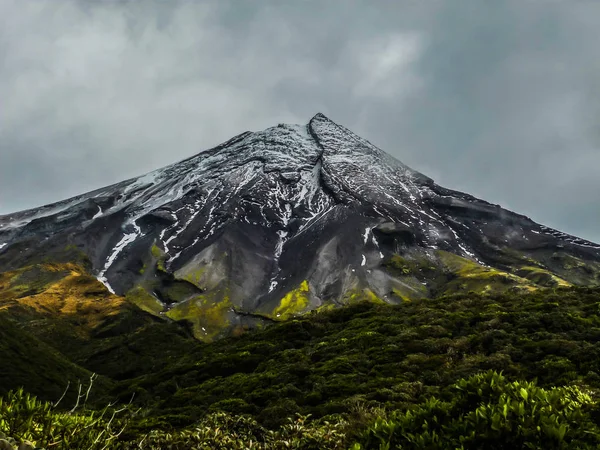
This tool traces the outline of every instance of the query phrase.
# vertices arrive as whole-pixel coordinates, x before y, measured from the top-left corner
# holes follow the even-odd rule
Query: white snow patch
[[[369,234],[371,230],[371,227],[367,227],[365,230],[363,237],[364,244],[367,244]]]
[[[8,245],[7,243],[4,243],[0,244],[0,249],[1,249]]]
[[[458,243],[459,248],[466,254],[470,257],[472,258],[476,258],[475,257],[474,253],[470,252],[467,248],[460,243]]]
[[[275,253],[274,257],[276,261],[278,261],[283,251],[283,247],[288,233],[289,232],[281,230],[277,232],[279,239],[275,249]]]
[[[114,262],[118,256],[127,246],[135,241],[142,234],[140,227],[136,225],[135,220],[130,223],[134,227],[134,232],[125,234],[119,242],[115,247],[112,252],[107,259],[103,269],[98,275],[97,279],[105,285],[111,293],[115,294],[114,289],[110,285],[105,275]]]
[[[395,219],[392,219],[389,215],[384,213],[377,208],[377,206],[373,205],[373,209],[379,214],[380,214],[380,216],[388,218],[391,222],[392,221]]]
[[[379,243],[377,239],[374,234],[372,234],[371,239],[371,240],[374,246],[375,245],[378,249],[379,247]]]
[[[171,264],[177,259],[180,257],[183,251],[179,251],[179,252],[175,254],[172,258],[169,259],[169,264]]]
[[[102,276],[96,276],[97,280],[103,284],[109,291],[110,293],[115,294],[115,292],[113,288],[110,285],[106,277]]]
[[[386,192],[383,192],[384,196],[385,196],[391,200],[394,204],[405,209],[411,216],[412,217],[416,220],[416,217],[412,216],[412,210],[402,203],[397,199]]]
[[[462,251],[468,256],[473,259],[478,263],[483,266],[486,266],[486,264],[479,260],[474,253],[468,250],[461,242],[460,236],[458,234],[452,227],[447,224],[446,224],[448,228],[453,234],[456,239],[457,243],[457,244]]]
[[[361,267],[366,265],[367,259],[366,261],[366,256],[363,254],[362,256]]]
[[[166,249],[168,245],[168,244],[174,240],[182,234],[194,220],[198,215],[201,211],[200,206],[198,201],[195,205],[196,209],[194,213],[193,213],[185,224],[164,242],[165,246]],[[178,224],[179,226],[179,222],[176,222],[173,226],[174,229]]]
[[[279,237],[278,243],[277,243],[275,251],[275,259],[277,263],[283,251],[283,247],[286,241],[288,235],[288,231],[283,230],[279,230],[277,233]],[[286,202],[285,206],[285,210],[283,214],[282,220],[284,227],[287,227],[291,219],[292,215],[292,208],[290,204]]]
[[[416,198],[411,191],[407,188],[405,184],[398,180],[396,182],[408,193],[411,201],[413,202],[417,199]]]
[[[423,210],[419,210],[419,212],[433,220],[439,222],[439,223],[443,223],[440,219],[433,216],[427,213],[427,212]]]
[[[93,220],[100,217],[101,215],[102,217],[103,212],[102,208],[98,205],[99,211],[92,217],[92,221]]]

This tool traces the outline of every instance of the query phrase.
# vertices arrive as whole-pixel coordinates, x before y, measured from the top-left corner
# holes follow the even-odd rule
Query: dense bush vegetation
[[[113,410],[91,411],[60,412],[51,408],[24,428],[9,428],[6,405],[0,412],[0,432],[53,448],[76,448],[49,444],[34,435],[48,423],[55,427],[52,436],[69,435],[73,423],[98,420],[87,428],[98,434],[110,424],[107,436],[118,435],[108,448],[135,448],[143,440],[143,448],[309,448],[391,449],[396,448],[598,448],[600,411],[597,405],[597,391],[600,387],[600,289],[564,288],[527,294],[463,295],[408,302],[395,306],[361,302],[336,310],[319,312],[210,344],[189,345],[185,355],[142,376],[118,381],[109,395],[125,405],[135,393],[134,404],[111,420]],[[20,400],[4,396],[3,405],[18,404]]]
[[[297,413],[318,417],[348,412],[356,402],[393,409],[403,409],[440,392],[460,379],[487,370],[502,371],[509,379],[537,380],[541,387],[581,384],[600,389],[600,295],[597,289],[560,289],[555,291],[522,295],[505,294],[493,296],[467,295],[409,302],[398,306],[378,305],[364,302],[336,310],[319,313],[211,344],[199,345],[176,363],[160,371],[122,383],[117,391],[125,401],[135,392],[140,405],[153,409],[152,423],[162,420],[182,426],[198,420],[208,412],[219,410],[253,415],[262,424],[269,427],[281,425],[287,416]]]

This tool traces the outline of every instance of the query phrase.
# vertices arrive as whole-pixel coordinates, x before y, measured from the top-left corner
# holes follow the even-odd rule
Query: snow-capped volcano
[[[92,272],[112,291],[122,295],[140,287],[168,310],[175,303],[189,301],[201,294],[212,302],[227,301],[232,310],[270,313],[287,294],[301,290],[308,303],[305,310],[331,302],[341,302],[350,292],[367,289],[376,297],[395,302],[394,296],[430,295],[439,285],[411,270],[411,264],[436,266],[447,252],[487,270],[497,269],[507,273],[533,266],[561,280],[580,284],[597,283],[596,272],[571,269],[600,263],[600,246],[536,224],[529,219],[463,193],[446,189],[319,113],[305,125],[279,125],[260,132],[245,132],[214,148],[183,161],[136,178],[48,206],[0,217],[0,271],[22,266],[40,255],[57,255],[67,246],[76,247],[90,259]],[[387,263],[395,255],[411,263],[399,273]],[[190,284],[179,297],[167,291],[179,283]]]

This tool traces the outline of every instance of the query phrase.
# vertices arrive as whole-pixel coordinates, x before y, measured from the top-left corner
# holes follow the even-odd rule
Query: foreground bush
[[[195,426],[188,429],[171,432],[156,430],[132,437],[129,429],[135,414],[126,407],[116,410],[108,407],[100,411],[74,408],[70,411],[57,411],[53,403],[43,402],[21,390],[10,392],[0,399],[0,449],[17,448],[20,443],[29,442],[33,445],[25,448],[42,448],[64,450],[130,449],[169,450],[199,449],[206,450],[231,450],[254,449],[258,450],[293,449],[337,450],[347,448],[345,430],[347,423],[340,418],[333,423],[325,421],[310,421],[308,417],[299,416],[275,431],[266,429],[249,416],[235,416],[222,412],[211,413]]]
[[[407,409],[388,412],[380,409],[359,408],[345,417],[332,415],[329,420],[313,420],[306,416],[298,416],[275,430],[266,429],[252,417],[220,412],[210,413],[194,426],[179,430],[156,429],[149,432],[136,431],[136,414],[129,409],[92,411],[88,410],[60,412],[50,403],[42,402],[20,390],[10,393],[0,400],[0,434],[12,437],[16,442],[31,441],[35,446],[62,450],[83,449],[216,450],[276,450],[283,449],[329,450],[348,449],[358,450],[425,449],[468,449],[475,448],[498,449],[561,449],[565,448],[590,449],[600,448],[600,430],[592,418],[599,413],[594,392],[573,386],[543,389],[534,382],[511,381],[497,372],[489,371],[460,380],[437,397],[431,397]]]
[[[0,433],[18,443],[30,442],[37,448],[70,449],[87,449],[92,450],[110,448],[115,444],[125,427],[116,416],[127,408],[113,411],[109,406],[99,411],[86,411],[84,404],[79,411],[79,402],[71,411],[58,411],[55,404],[41,401],[20,389],[7,393],[0,401]],[[86,398],[86,392],[80,398]]]
[[[540,388],[533,382],[510,382],[500,374],[491,371],[458,381],[450,391],[451,397],[446,401],[433,397],[407,411],[398,411],[375,419],[361,435],[362,445],[355,445],[354,449],[466,449],[475,448],[498,449],[561,449],[566,448],[595,449],[600,447],[600,430],[591,418],[591,413],[596,411],[596,402],[590,394],[577,387],[557,387],[549,389]]]
[[[345,430],[347,423],[341,419],[333,423],[325,421],[310,421],[308,417],[299,416],[295,419],[288,419],[288,423],[275,431],[269,430],[262,427],[253,419],[247,416],[235,416],[225,413],[214,413],[206,417],[196,428],[171,434],[160,431],[154,431],[143,437],[138,445],[135,441],[131,443],[126,448],[140,448],[156,450],[168,449],[177,450],[191,449],[214,450],[276,450],[290,449],[339,450],[348,448]]]

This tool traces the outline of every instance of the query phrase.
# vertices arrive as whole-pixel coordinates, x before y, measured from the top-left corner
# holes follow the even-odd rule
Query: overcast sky
[[[105,1],[97,0],[0,0],[0,214],[37,206],[132,177],[200,152],[245,130],[260,130],[281,122],[305,123],[319,110],[446,187],[461,190],[529,216],[539,222],[600,243],[600,2],[589,0],[404,0],[319,0]]]

